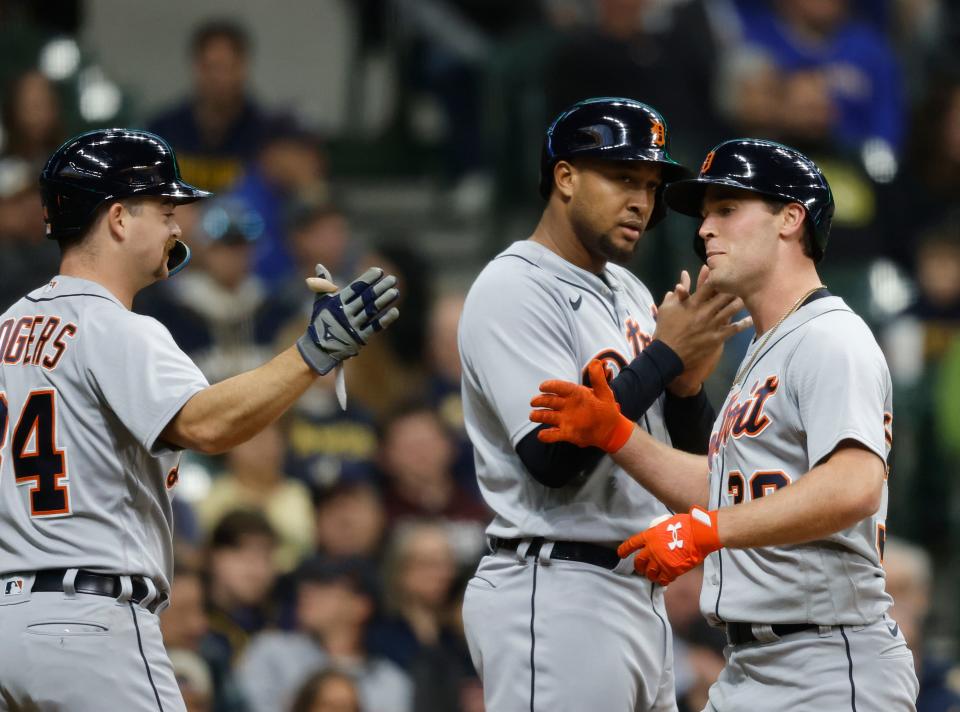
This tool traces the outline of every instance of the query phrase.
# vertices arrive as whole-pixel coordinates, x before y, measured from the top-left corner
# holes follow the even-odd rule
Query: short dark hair
[[[823,255],[815,239],[811,222],[805,216],[803,228],[802,244],[803,254],[815,262],[819,262]],[[786,200],[762,194],[760,194],[760,198],[767,206],[773,214],[778,214],[788,205],[797,201]]]
[[[356,691],[356,682],[354,678],[342,671],[336,669],[328,668],[315,673],[305,681],[298,690],[290,708],[291,712],[308,712],[313,709],[314,701],[320,690],[331,680],[339,679],[349,683]]]
[[[262,513],[251,510],[233,510],[222,517],[213,530],[210,537],[210,549],[215,550],[231,548],[235,548],[242,545],[245,538],[252,536],[258,536],[269,539],[273,544],[277,543],[278,538],[274,529]]]
[[[210,42],[219,39],[223,39],[230,43],[236,53],[245,57],[249,55],[251,46],[250,36],[244,27],[238,23],[231,20],[218,18],[205,22],[198,26],[192,35],[190,45],[192,58],[197,58],[207,47]]]

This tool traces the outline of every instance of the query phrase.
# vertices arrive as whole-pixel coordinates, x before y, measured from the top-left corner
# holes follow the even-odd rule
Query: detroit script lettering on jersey
[[[739,396],[732,399],[719,421],[721,427],[712,433],[709,444],[708,457],[711,462],[713,458],[726,444],[731,436],[736,440],[743,436],[756,437],[770,424],[770,419],[764,412],[764,407],[769,399],[776,393],[779,387],[779,378],[772,374],[761,381],[758,380],[751,390],[748,398],[740,400]]]
[[[39,365],[48,370],[55,370],[70,342],[66,339],[73,339],[77,333],[77,325],[69,322],[61,325],[61,318],[53,315],[36,315],[8,319],[0,323],[0,354],[5,365]]]

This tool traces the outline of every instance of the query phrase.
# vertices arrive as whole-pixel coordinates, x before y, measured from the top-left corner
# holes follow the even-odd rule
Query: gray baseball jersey
[[[514,448],[537,424],[529,421],[530,401],[543,381],[556,378],[581,383],[583,371],[592,358],[603,359],[613,374],[634,359],[653,336],[655,305],[647,288],[625,268],[608,264],[600,276],[576,267],[536,242],[520,241],[507,248],[482,271],[469,292],[459,326],[459,345],[463,368],[463,401],[465,426],[473,444],[480,487],[486,501],[496,515],[487,530],[490,535],[509,538],[529,536],[616,544],[668,510],[606,456],[584,482],[575,487],[547,488],[530,477]],[[668,443],[661,396],[639,422],[658,439]]]
[[[867,326],[839,297],[829,296],[812,301],[787,318],[765,344],[753,344],[743,362],[748,363],[759,345],[763,349],[742,379],[742,385],[732,389],[716,421],[709,448],[710,482],[710,507],[727,506],[761,497],[797,480],[828,456],[842,440],[854,440],[886,461],[892,442],[891,380],[883,354]],[[700,610],[711,622],[803,623],[865,625],[881,620],[892,600],[885,590],[881,563],[887,505],[886,482],[880,508],[875,514],[821,541],[791,546],[720,550],[706,559]]]
[[[172,569],[172,515],[169,489],[176,483],[179,453],[158,440],[159,434],[189,398],[208,385],[202,373],[176,345],[166,328],[154,319],[130,312],[106,288],[87,280],[60,276],[18,301],[0,318],[0,574],[62,568],[79,568],[103,573],[139,575],[151,578],[161,592],[168,592]]]
[[[515,551],[503,548],[483,558],[465,593],[463,615],[471,657],[483,682],[485,705],[492,710],[549,709],[559,712],[578,712],[592,707],[625,712],[676,712],[671,639],[661,588],[634,574],[629,560],[614,568],[552,557],[554,540],[614,545],[668,510],[606,457],[583,479],[555,489],[540,484],[527,472],[514,447],[537,426],[529,420],[530,400],[544,380],[558,378],[579,382],[590,359],[603,358],[612,374],[635,358],[650,340],[654,329],[653,302],[647,289],[625,269],[609,264],[599,276],[578,268],[536,242],[514,243],[484,268],[468,294],[459,330],[465,424],[474,447],[480,489],[496,516],[487,531],[492,536],[522,540]],[[650,407],[639,424],[667,443],[662,400]],[[534,536],[548,540],[535,556],[527,552]]]

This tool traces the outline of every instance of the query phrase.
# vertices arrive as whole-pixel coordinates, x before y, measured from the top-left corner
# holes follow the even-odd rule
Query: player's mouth
[[[708,266],[710,266],[710,260],[718,256],[726,254],[725,252],[717,250],[711,250],[706,253],[706,261]]]
[[[627,238],[632,241],[639,241],[644,229],[644,224],[639,221],[630,221],[621,223],[620,222],[619,226]]]

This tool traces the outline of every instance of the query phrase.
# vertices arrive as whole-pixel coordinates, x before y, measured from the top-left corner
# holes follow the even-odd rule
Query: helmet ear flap
[[[186,267],[190,260],[192,255],[191,250],[188,245],[178,238],[168,257],[167,266],[169,276],[172,276]]]
[[[664,196],[665,184],[661,183],[655,192],[655,198],[654,207],[647,223],[644,229],[649,229],[654,227],[666,217],[666,206]]]

